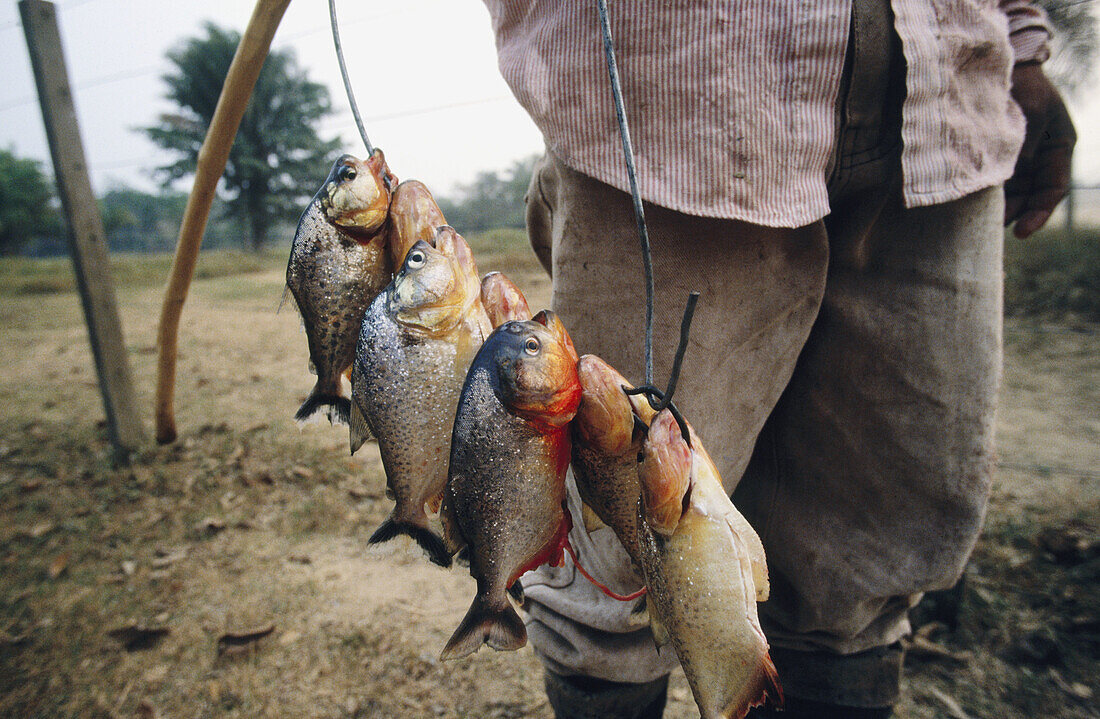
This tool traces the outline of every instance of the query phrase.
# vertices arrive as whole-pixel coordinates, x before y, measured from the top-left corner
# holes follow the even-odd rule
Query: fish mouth
[[[326,194],[326,213],[334,224],[351,231],[374,232],[382,226],[388,214],[388,207],[382,192],[378,192],[374,182],[358,186],[359,192],[345,184],[329,183]],[[373,193],[364,192],[368,189],[374,189]]]

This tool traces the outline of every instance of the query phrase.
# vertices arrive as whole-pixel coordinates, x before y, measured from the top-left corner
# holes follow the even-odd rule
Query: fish
[[[469,655],[485,644],[496,650],[515,650],[527,644],[525,625],[506,595],[522,574],[547,562],[560,565],[571,524],[565,505],[565,476],[570,457],[569,421],[574,417],[582,393],[576,371],[577,353],[559,317],[545,309],[530,320],[509,321],[494,330],[475,357],[462,390],[452,438],[449,474],[440,517],[450,549],[466,548],[477,591],[470,608],[440,655],[443,661]]]
[[[597,355],[584,355],[578,361],[578,376],[583,390],[576,417],[572,423],[572,468],[578,492],[587,509],[595,513],[600,522],[593,526],[591,520],[585,521],[591,530],[603,524],[611,528],[636,564],[640,563],[640,547],[638,538],[640,489],[638,474],[638,460],[648,428],[648,422],[655,413],[642,397],[628,397],[622,389],[633,387],[619,372]]]
[[[489,272],[482,278],[481,287],[481,298],[494,328],[498,327],[505,322],[513,320],[529,320],[533,316],[523,292],[507,276],[499,272]]]
[[[446,481],[452,430],[460,394],[470,363],[492,328],[481,302],[477,268],[469,245],[452,227],[444,225],[437,229],[431,245],[421,239],[414,244],[391,283],[372,301],[363,318],[353,367],[350,442],[352,454],[372,435],[377,439],[389,491],[396,503],[392,513],[367,540],[374,545],[402,534],[412,537],[437,565],[449,566],[452,560],[441,538],[431,530],[425,505],[437,512]]]
[[[388,217],[389,193],[386,185],[395,181],[380,150],[376,150],[366,163],[351,155],[342,155],[334,164],[327,178],[300,218],[292,245],[286,275],[286,287],[294,298],[306,329],[311,365],[317,375],[316,385],[294,416],[300,423],[324,411],[331,423],[348,423],[350,402],[343,388],[343,379],[353,362],[362,317],[369,304],[386,285],[392,276],[392,266],[385,248],[384,228]]]
[[[434,238],[437,228],[447,224],[445,217],[429,190],[422,182],[415,180],[407,180],[397,185],[393,192],[389,208],[389,223],[386,230],[387,236],[386,242],[392,263],[395,268],[400,268],[408,252],[416,242],[421,240],[429,242]]]
[[[689,429],[692,445],[688,446],[673,415],[666,408],[654,416],[642,447],[642,460],[638,470],[641,489],[639,524],[640,559],[647,587],[648,608],[657,641],[670,640],[682,666],[703,719],[743,719],[751,708],[769,700],[782,705],[782,689],[758,618],[756,603],[767,594],[766,566],[761,541],[725,494],[719,473],[694,432]],[[763,573],[765,585],[759,588],[757,580]]]

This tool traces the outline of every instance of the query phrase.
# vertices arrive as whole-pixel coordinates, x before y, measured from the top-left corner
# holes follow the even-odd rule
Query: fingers
[[[1013,176],[1005,185],[1005,225],[1015,222],[1014,233],[1019,238],[1028,237],[1045,224],[1055,208],[1068,192],[1071,178],[1071,162],[1076,133],[1061,97],[1038,68],[1020,68],[1013,75],[1014,82],[1013,93],[1025,114],[1027,122],[1027,132]]]
[[[1054,106],[1033,158],[1024,162],[1030,181],[1025,192],[1006,198],[1006,219],[1015,219],[1014,235],[1021,238],[1028,237],[1045,224],[1056,207],[1064,198],[1068,192],[1071,179],[1072,156],[1076,135],[1064,106],[1060,102]],[[1024,168],[1017,167],[1017,175]],[[1010,208],[1013,213],[1010,217],[1008,213]]]

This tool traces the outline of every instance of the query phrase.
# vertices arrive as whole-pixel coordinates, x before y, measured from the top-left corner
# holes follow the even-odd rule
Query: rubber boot
[[[865,708],[833,705],[789,696],[785,698],[784,710],[778,710],[772,707],[756,708],[749,712],[746,719],[889,719],[892,714],[892,707],[874,708]]]
[[[561,676],[549,671],[544,671],[544,684],[548,699],[557,719],[661,719],[667,699],[668,676],[641,684],[620,683],[584,676]]]

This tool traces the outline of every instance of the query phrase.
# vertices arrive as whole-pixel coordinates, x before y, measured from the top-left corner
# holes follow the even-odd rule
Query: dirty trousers
[[[788,230],[685,215],[652,205],[646,207],[655,276],[654,375],[659,387],[667,381],[688,291],[701,292],[675,401],[700,434],[738,508],[758,531],[766,549],[773,593],[759,611],[786,693],[849,706],[887,706],[897,700],[900,656],[884,649],[908,632],[907,612],[925,591],[951,586],[962,570],[980,530],[989,492],[995,400],[1001,365],[1001,272],[1003,193],[997,186],[936,207],[905,209],[900,198],[900,165],[893,151],[875,161],[838,168],[832,215],[808,226]],[[528,198],[528,229],[534,249],[553,276],[553,307],[569,329],[579,352],[600,355],[636,384],[642,383],[645,291],[640,251],[629,195],[573,171],[550,152],[536,167]],[[568,564],[560,568],[544,567],[524,577],[528,630],[533,649],[551,672],[643,683],[666,674],[678,664],[670,646],[656,651],[650,632],[630,622],[631,603],[616,602],[597,591]],[[585,533],[576,489],[570,477],[569,508],[575,520],[570,539],[589,572],[618,592],[634,591],[642,583],[610,528]]]

